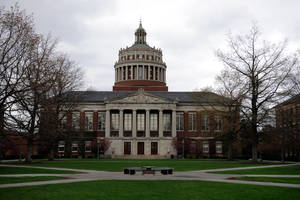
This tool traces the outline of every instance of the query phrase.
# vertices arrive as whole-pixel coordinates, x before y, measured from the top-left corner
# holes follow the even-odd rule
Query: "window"
[[[63,141],[59,141],[58,148],[58,152],[60,153],[64,153],[65,151],[65,142]]]
[[[91,141],[85,141],[85,152],[91,152]]]
[[[222,127],[222,121],[221,116],[215,116],[214,123],[215,121],[215,131],[220,131]]]
[[[123,80],[126,80],[126,67],[123,67]]]
[[[209,117],[207,116],[202,116],[201,121],[201,130],[208,131],[209,129]]]
[[[179,131],[183,131],[184,129],[184,113],[176,113],[176,130]]]
[[[119,113],[112,113],[111,116],[111,130],[116,131],[120,130],[119,129]]]
[[[131,153],[131,143],[129,142],[124,142],[124,154],[126,155],[130,155]]]
[[[188,118],[189,130],[191,131],[195,131],[196,129],[196,113],[190,113],[188,114]]]
[[[140,66],[138,68],[138,79],[141,80],[143,79],[143,68],[144,67]]]
[[[157,155],[158,153],[158,143],[156,142],[151,142],[151,155]]]
[[[137,54],[136,58],[137,56],[137,59],[141,59],[141,55]]]
[[[101,131],[105,130],[105,123],[106,113],[104,112],[98,112],[98,130],[103,130]]]
[[[89,131],[93,130],[93,113],[91,112],[86,112],[85,115],[85,130]]]
[[[124,116],[124,130],[127,131],[131,131],[132,129],[132,114],[130,113],[125,113]]]
[[[74,152],[78,152],[78,143],[72,143],[71,151]]]
[[[150,80],[153,80],[153,66],[150,66]]]
[[[216,153],[222,153],[222,142],[216,142]]]
[[[137,116],[137,131],[144,131],[145,129],[145,114],[143,113],[138,113]]]
[[[163,130],[166,131],[171,131],[171,114],[169,113],[164,113],[163,116]]]
[[[150,131],[157,131],[158,129],[158,114],[156,113],[150,113]]]
[[[131,66],[128,66],[128,80],[132,79],[131,78]]]
[[[204,143],[203,146],[203,153],[209,153],[209,144],[208,143]]]
[[[81,129],[80,128],[80,113],[78,112],[73,112],[72,115],[72,129],[77,130]]]
[[[59,114],[59,118],[61,121],[61,128],[64,130],[68,129],[67,128],[67,118],[66,113],[61,113]]]
[[[138,149],[137,154],[139,155],[143,155],[144,153],[144,142],[138,142],[137,145],[138,145]]]

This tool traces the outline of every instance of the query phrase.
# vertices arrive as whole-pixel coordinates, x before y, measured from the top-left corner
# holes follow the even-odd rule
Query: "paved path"
[[[27,186],[39,185],[52,184],[69,183],[86,181],[101,180],[195,180],[210,181],[232,183],[243,184],[247,184],[269,186],[274,186],[294,188],[300,188],[300,184],[273,183],[269,182],[246,181],[240,180],[233,180],[228,178],[232,178],[246,176],[250,176],[254,177],[258,176],[271,177],[300,177],[300,175],[249,175],[215,174],[210,172],[237,170],[247,169],[268,168],[296,165],[300,165],[300,163],[294,163],[296,164],[272,165],[264,166],[248,167],[217,169],[207,170],[176,172],[172,175],[162,175],[158,172],[154,175],[142,175],[141,172],[138,172],[134,175],[124,175],[123,172],[113,172],[90,170],[68,169],[62,168],[44,167],[32,166],[10,165],[0,165],[0,166],[13,167],[22,167],[29,168],[48,169],[79,172],[76,174],[22,174],[4,175],[0,175],[0,176],[11,177],[39,176],[57,176],[67,178],[60,180],[43,181],[35,182],[17,183],[11,184],[1,184],[0,188],[16,187]]]

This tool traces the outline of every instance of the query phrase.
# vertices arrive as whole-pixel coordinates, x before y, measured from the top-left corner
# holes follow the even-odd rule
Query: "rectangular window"
[[[150,131],[157,131],[158,129],[158,114],[156,113],[150,113]]]
[[[124,116],[124,130],[127,131],[131,131],[132,129],[132,114],[130,113],[125,113]]]
[[[222,142],[216,142],[216,153],[222,153]]]
[[[58,152],[60,153],[64,153],[65,151],[65,142],[63,141],[59,141],[58,146]]]
[[[124,154],[126,155],[130,155],[131,153],[131,142],[124,142]]]
[[[222,121],[221,116],[215,116],[214,122],[215,122],[214,126],[215,125],[214,129],[215,127],[215,131],[220,131],[222,128]]]
[[[196,113],[190,113],[189,112],[188,117],[189,131],[195,131],[196,129]]]
[[[138,153],[137,151],[138,155],[143,155],[144,153],[144,142],[138,142]]]
[[[144,67],[140,66],[138,68],[138,79],[141,80],[143,79],[143,68]]]
[[[137,116],[137,131],[144,131],[145,129],[145,114],[143,113],[138,113]]]
[[[80,112],[73,112],[72,115],[72,129],[75,130],[79,130],[80,128]]]
[[[66,113],[60,113],[59,115],[59,119],[61,122],[61,128],[64,130],[68,129],[67,128],[67,118]]]
[[[176,113],[176,130],[179,131],[183,131],[184,129],[184,113]]]
[[[106,113],[104,112],[98,112],[98,130],[104,131],[105,129],[105,125]]]
[[[91,141],[85,141],[85,152],[91,152]]]
[[[111,116],[111,130],[114,131],[118,131],[119,129],[119,113],[112,113]]]
[[[210,130],[209,129],[209,117],[205,115],[206,116],[202,116],[201,119],[201,130],[206,131]]]
[[[204,143],[203,146],[203,153],[209,153],[209,144],[208,143]]]
[[[166,131],[171,131],[171,114],[169,113],[164,113],[163,116],[163,130]]]
[[[93,112],[85,112],[85,130],[88,131],[94,130],[93,129]]]
[[[78,152],[78,143],[72,143],[71,151],[74,152]]]
[[[151,142],[151,155],[157,155],[158,153],[158,143],[156,142]]]
[[[128,69],[128,80],[131,80],[131,66],[129,66]]]

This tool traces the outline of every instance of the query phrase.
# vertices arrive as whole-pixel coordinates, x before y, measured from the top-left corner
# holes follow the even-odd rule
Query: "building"
[[[276,128],[280,138],[280,145],[278,146],[282,147],[281,151],[283,151],[280,153],[284,154],[284,159],[293,160],[300,160],[300,148],[299,144],[300,140],[300,94],[297,95],[280,104],[276,106],[275,105],[276,119]]]
[[[110,145],[104,155],[111,157],[126,158],[169,158],[175,156],[208,157],[219,157],[223,155],[223,145],[219,137],[222,131],[222,125],[224,117],[224,112],[216,112],[216,110],[225,111],[220,103],[224,98],[210,92],[169,92],[166,83],[167,66],[163,59],[162,50],[150,47],[146,41],[146,32],[141,23],[135,33],[135,41],[133,45],[119,51],[119,60],[114,64],[115,76],[113,91],[85,91],[79,92],[81,96],[76,109],[63,121],[71,127],[72,137],[69,141],[61,140],[58,145],[58,154],[64,156],[67,149],[71,149],[71,155],[76,156],[84,152],[86,156],[91,155],[93,151],[101,146],[101,141],[109,141]]]

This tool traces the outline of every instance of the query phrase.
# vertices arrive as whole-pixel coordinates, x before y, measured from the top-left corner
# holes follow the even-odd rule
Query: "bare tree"
[[[32,47],[36,41],[36,37],[33,30],[33,23],[31,17],[26,15],[25,12],[20,10],[17,4],[16,5],[7,10],[0,8],[0,160],[2,155],[1,151],[2,141],[5,136],[4,131],[10,128],[6,119],[8,119],[7,112],[8,108],[14,104],[16,99],[12,98],[12,96],[24,90],[24,88],[17,86],[22,82],[26,67],[30,64],[29,53]]]
[[[216,53],[217,56],[225,66],[229,74],[238,73],[243,81],[241,86],[244,96],[241,106],[241,112],[245,118],[251,122],[252,160],[257,162],[257,147],[260,135],[258,130],[263,124],[268,115],[270,110],[282,97],[278,95],[281,91],[284,82],[290,74],[292,68],[295,66],[296,60],[285,54],[286,42],[275,44],[262,40],[261,35],[255,23],[248,34],[241,36],[237,36],[233,37],[229,35],[228,45],[230,51],[226,52],[219,50]]]
[[[220,75],[216,77],[217,87],[217,93],[225,98],[219,102],[220,108],[221,109],[217,109],[217,107],[214,107],[217,112],[222,114],[224,120],[222,124],[222,131],[220,137],[224,143],[227,148],[227,159],[232,161],[233,157],[233,145],[238,139],[238,134],[240,130],[240,123],[239,125],[240,117],[240,106],[244,96],[245,91],[242,85],[244,85],[244,81],[241,77],[239,73],[235,72],[230,73],[226,70],[223,70]]]
[[[67,116],[76,107],[78,98],[80,98],[79,94],[74,91],[78,90],[82,85],[82,73],[80,69],[73,63],[75,62],[70,61],[66,55],[58,55],[53,60],[54,64],[54,68],[51,75],[53,77],[51,86],[49,90],[45,95],[47,100],[43,102],[43,112],[42,110],[43,115],[40,133],[41,138],[46,141],[48,145],[49,155],[49,161],[54,159],[55,148],[58,140],[66,136],[69,132],[70,127],[65,124]]]
[[[13,95],[14,100],[15,98],[15,103],[11,106],[9,111],[12,124],[14,124],[16,132],[21,136],[27,141],[27,149],[26,162],[32,162],[32,151],[34,139],[38,136],[38,131],[40,127],[40,117],[42,105],[46,100],[46,95],[54,83],[52,82],[53,78],[51,75],[55,65],[54,64],[51,59],[54,52],[55,43],[48,38],[44,38],[40,36],[37,43],[32,48],[30,55],[30,65],[26,67],[25,72],[22,78],[22,82],[18,86],[18,88],[23,88],[23,90]]]

